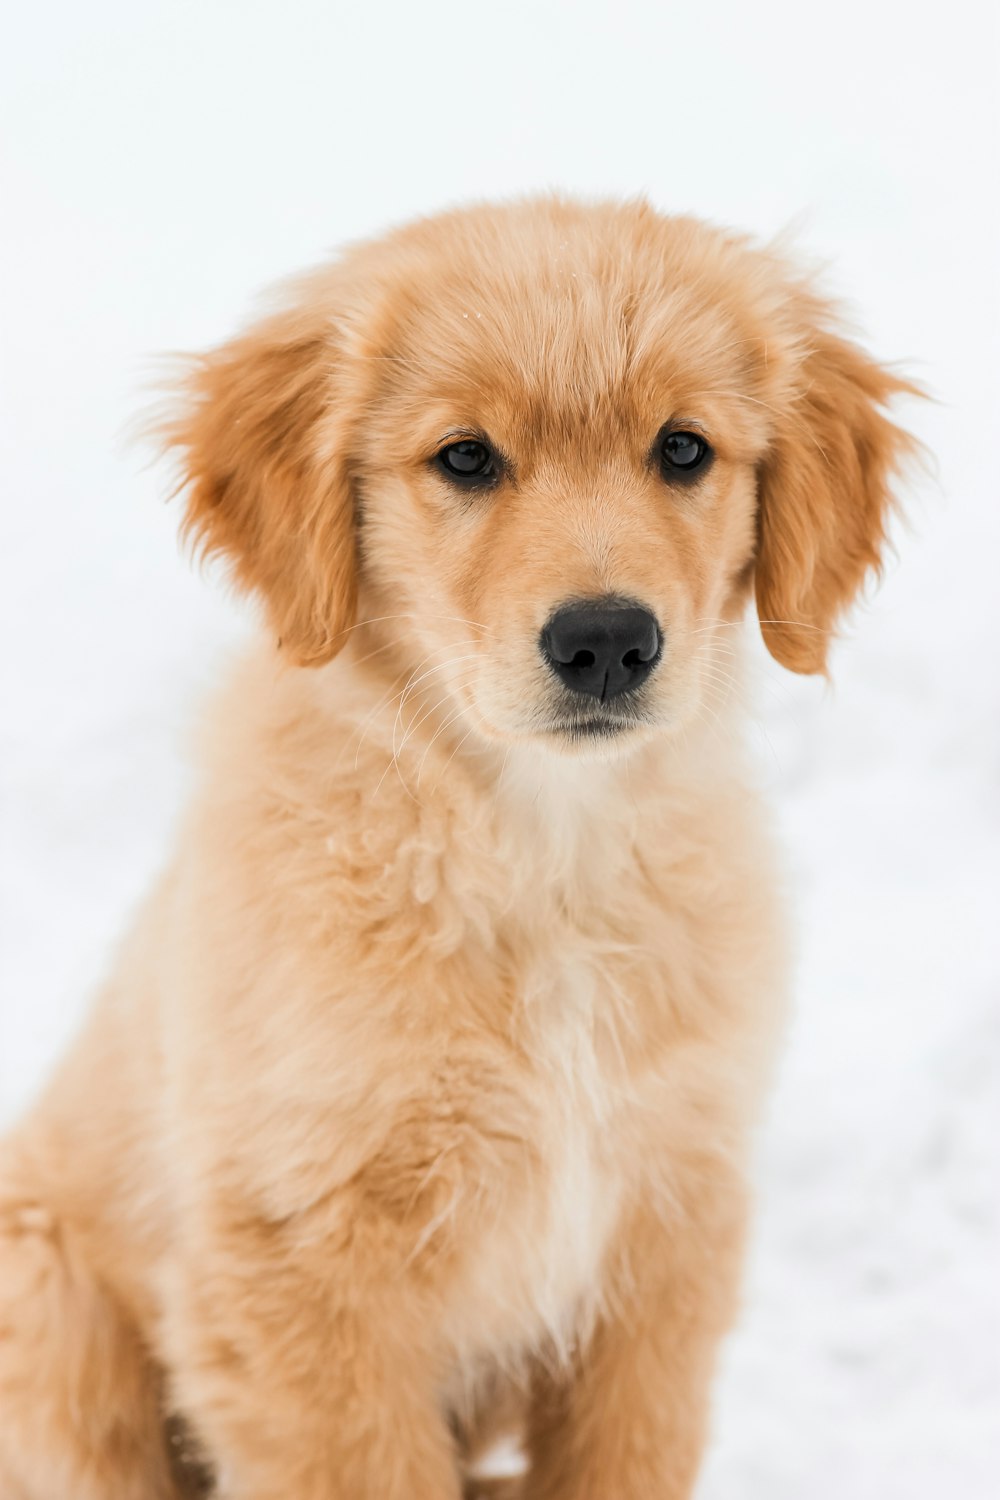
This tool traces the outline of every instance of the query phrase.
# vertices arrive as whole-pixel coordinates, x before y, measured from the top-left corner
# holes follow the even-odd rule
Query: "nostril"
[[[642,606],[620,598],[602,598],[565,605],[555,612],[542,630],[539,643],[544,657],[566,686],[574,691],[599,697],[603,701],[640,686],[653,669],[661,651],[661,631],[656,617]]]

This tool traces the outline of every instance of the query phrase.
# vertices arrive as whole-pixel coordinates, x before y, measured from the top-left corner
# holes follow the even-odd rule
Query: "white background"
[[[348,4],[39,0],[7,15],[3,60],[2,315],[2,999],[0,1003],[0,1118],[21,1108],[63,1044],[165,848],[184,792],[186,727],[247,621],[180,560],[162,479],[120,441],[157,351],[199,348],[231,332],[259,288],[347,239],[456,201],[556,187],[592,194],[647,193],[661,209],[693,211],[767,235],[796,220],[803,252],[831,262],[826,284],[849,298],[877,354],[904,362],[938,399],[904,414],[936,456],[933,474],[910,485],[897,565],[836,654],[834,692],[770,670],[760,696],[760,739],[790,851],[801,943],[797,1016],[760,1156],[761,1206],[743,1324],[728,1345],[704,1500],[993,1500],[1000,1478],[995,1435],[1000,1404],[998,1176],[1000,1042],[998,805],[1000,500],[997,493],[997,41],[993,3],[656,3]]]

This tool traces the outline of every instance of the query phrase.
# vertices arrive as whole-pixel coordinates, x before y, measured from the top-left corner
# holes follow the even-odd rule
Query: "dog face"
[[[833,622],[880,558],[893,473],[908,442],[881,410],[892,394],[911,389],[833,331],[830,310],[777,256],[689,220],[662,218],[643,205],[586,207],[550,200],[448,215],[409,227],[297,285],[288,309],[197,365],[191,403],[167,432],[185,454],[189,530],[207,550],[226,553],[241,584],[261,594],[283,647],[302,665],[326,661],[340,649],[357,619],[383,619],[412,672],[432,671],[473,727],[491,740],[527,740],[575,752],[682,728],[709,698],[727,655],[727,632],[754,594],[769,650],[793,671],[823,671]]]

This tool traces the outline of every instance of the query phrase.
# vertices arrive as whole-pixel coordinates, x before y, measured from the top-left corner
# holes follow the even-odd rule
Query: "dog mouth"
[[[574,739],[611,738],[627,731],[635,725],[619,720],[589,719],[555,726],[548,732],[563,734]]]
[[[622,736],[643,727],[650,727],[650,720],[637,714],[604,713],[561,718],[543,726],[543,733],[550,737],[563,737],[572,741],[607,740]]]
[[[629,695],[620,695],[613,704],[602,704],[599,699],[591,698],[585,702],[574,701],[568,695],[555,695],[515,716],[484,714],[478,703],[474,705],[480,722],[489,737],[510,738],[555,746],[561,742],[564,748],[620,742],[662,727],[662,720],[639,701],[628,701]]]

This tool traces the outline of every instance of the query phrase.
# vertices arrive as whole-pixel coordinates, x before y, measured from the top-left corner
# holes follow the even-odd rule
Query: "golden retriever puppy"
[[[769,830],[741,744],[739,633],[753,599],[770,652],[794,672],[822,672],[833,624],[880,558],[894,473],[909,444],[883,408],[908,386],[838,334],[831,310],[775,252],[639,203],[589,206],[551,199],[445,214],[360,247],[292,288],[280,311],[195,365],[164,434],[181,461],[188,536],[262,602],[267,630],[211,711],[202,740],[203,777],[171,862],[79,1040],[0,1158],[0,1492],[4,1500],[164,1500],[200,1483],[233,1500],[456,1500],[467,1480],[463,1458],[495,1404],[523,1393],[527,1500],[682,1500],[696,1479],[717,1342],[734,1315],[746,1211],[745,1159],[783,1003],[783,945]]]

